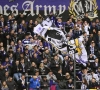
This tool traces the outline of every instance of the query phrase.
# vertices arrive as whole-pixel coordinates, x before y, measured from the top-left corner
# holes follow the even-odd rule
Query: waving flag
[[[58,49],[63,52],[67,52],[67,46],[66,48],[67,45],[66,40],[67,40],[64,34],[61,29],[55,27],[43,26],[41,24],[37,25],[34,29],[34,33],[36,33],[42,37],[48,42],[52,44],[52,45]]]
[[[74,39],[76,40],[70,40],[68,43],[69,47],[72,47],[68,49],[70,50],[67,51],[69,51],[69,55],[74,57],[72,58],[74,59],[78,62],[84,65],[85,67],[88,60],[87,56],[87,52],[84,45],[83,46],[82,40],[83,42],[82,37],[79,38]]]

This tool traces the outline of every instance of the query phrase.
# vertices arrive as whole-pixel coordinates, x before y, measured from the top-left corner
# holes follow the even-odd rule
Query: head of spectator
[[[38,21],[36,19],[34,23],[35,25],[36,27],[38,25]]]
[[[41,69],[45,67],[44,64],[45,63],[40,63],[39,69],[40,67]]]
[[[36,75],[38,78],[39,74],[39,72],[38,69],[35,73],[35,77]]]
[[[0,42],[0,47],[3,47],[3,42]]]
[[[20,63],[23,64],[25,63],[24,57],[23,59],[22,57]]]
[[[72,77],[71,76],[68,72],[65,74],[65,79],[68,80]]]
[[[49,76],[53,75],[53,73],[51,69],[48,74]]]
[[[86,75],[88,71],[87,67],[85,68],[83,68],[82,71],[83,74]]]
[[[24,15],[20,13],[20,17],[23,18],[24,16]]]
[[[7,85],[6,81],[3,81],[2,84],[2,90],[9,90]]]
[[[36,67],[36,65],[33,61],[31,65],[32,67]]]
[[[70,61],[70,59],[68,55],[67,54],[64,58],[65,61],[68,62]]]
[[[88,17],[88,13],[85,13],[85,17]]]
[[[9,72],[7,70],[5,73],[5,79],[8,79],[9,75]]]
[[[8,20],[12,20],[12,16],[10,14],[8,17]]]
[[[22,75],[21,78],[23,80],[25,80],[25,75]]]
[[[84,78],[82,81],[83,84],[88,85],[87,80]]]

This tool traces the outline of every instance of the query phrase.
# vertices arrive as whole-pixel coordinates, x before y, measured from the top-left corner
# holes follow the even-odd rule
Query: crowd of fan
[[[60,29],[68,34],[66,36],[68,40],[69,40],[77,38],[82,35],[83,35],[84,39],[83,44],[85,45],[88,55],[88,59],[87,66],[83,66],[83,65],[79,63],[75,63],[77,64],[76,77],[74,77],[74,61],[67,55],[63,55],[51,45],[43,39],[38,35],[34,33],[33,33],[35,25],[36,26],[43,21],[43,17],[39,14],[39,16],[35,19],[37,20],[32,20],[26,21],[27,16],[31,12],[27,12],[26,16],[20,13],[18,16],[14,16],[14,14],[9,15],[7,20],[5,20],[3,15],[0,15],[0,83],[0,90],[25,90],[28,88],[27,87],[31,90],[39,88],[48,90],[46,89],[55,83],[57,90],[64,89],[74,89],[74,79],[76,79],[76,81],[80,81],[79,83],[75,83],[77,84],[76,88],[84,90],[89,89],[96,89],[100,88],[100,23],[99,19],[96,19],[92,21],[88,18],[88,14],[86,12],[86,14],[82,20],[81,19],[77,20],[73,19],[73,15],[70,15],[67,21],[63,23],[61,18],[57,18],[52,14],[54,13],[50,13],[49,18],[54,22],[57,27],[62,28]],[[31,49],[30,47],[31,44]]]

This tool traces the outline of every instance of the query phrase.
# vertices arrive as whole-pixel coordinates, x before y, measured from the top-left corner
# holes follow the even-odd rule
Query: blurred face
[[[44,67],[44,64],[42,63],[39,65],[42,67]]]
[[[3,42],[2,43],[1,41],[0,46],[3,46]]]
[[[68,73],[66,73],[65,76],[67,76],[67,77],[71,75]]]
[[[46,57],[43,61],[46,63],[47,62],[47,58]]]
[[[58,56],[55,56],[54,59],[57,60],[58,60]]]
[[[69,83],[73,82],[72,81],[72,79],[69,79]]]
[[[21,78],[22,78],[23,81],[25,78],[24,74]]]
[[[94,26],[97,24],[94,22],[91,24]]]
[[[9,73],[7,72],[6,71],[5,76],[9,76]]]
[[[19,65],[19,61],[16,61],[16,65]]]
[[[39,72],[36,72],[35,75],[38,76],[39,74]]]
[[[35,21],[35,25],[39,24],[37,23],[39,22]]]
[[[24,59],[23,60],[22,58],[21,63],[24,63]]]
[[[95,62],[98,63],[98,59],[95,59]]]
[[[25,24],[25,22],[26,21],[22,20],[22,24]]]
[[[66,55],[65,60],[68,60],[68,56],[67,57]]]
[[[53,75],[53,72],[49,72],[49,75]]]
[[[100,31],[98,31],[98,35],[100,35]]]
[[[92,45],[93,48],[95,45],[95,43],[90,44]]]
[[[12,53],[8,56],[13,57],[13,54]]]
[[[100,72],[100,68],[99,67],[98,72]]]
[[[86,13],[85,16],[88,17],[88,13]]]
[[[10,60],[7,58],[4,60],[7,62]]]
[[[7,18],[10,20],[12,19],[11,15]]]
[[[48,54],[49,52],[48,48],[45,52]]]
[[[22,29],[19,29],[18,32],[21,33],[22,31]]]
[[[92,83],[95,83],[95,79],[92,79]]]
[[[34,57],[37,58],[37,54],[34,54]]]
[[[9,29],[8,28],[8,26],[5,26],[5,30]]]
[[[6,84],[5,80],[3,83],[3,86],[7,85]]]
[[[69,19],[70,24],[72,21],[72,19]]]
[[[83,73],[87,73],[87,69],[85,69],[84,68]]]
[[[0,69],[3,69],[3,65],[2,66],[1,64]]]
[[[12,81],[12,77],[9,77],[9,81]]]
[[[62,22],[62,20],[60,19],[58,19],[58,22]]]
[[[41,17],[41,14],[39,14],[39,17]]]
[[[84,25],[88,25],[87,20],[86,22],[85,20]]]
[[[12,40],[11,45],[14,45],[14,42]]]
[[[4,18],[1,18],[1,21],[4,22]]]
[[[71,18],[73,18],[73,15],[71,15]]]
[[[99,19],[96,19],[96,23],[99,23]]]
[[[32,62],[32,66],[35,66],[35,64],[36,63]]]
[[[34,23],[32,22],[34,21],[30,20],[30,24]]]
[[[1,47],[1,51],[4,51],[4,47]]]
[[[22,13],[20,17],[23,17],[24,15]]]
[[[14,34],[14,30],[13,31],[12,29],[11,34]]]
[[[21,39],[20,41],[19,39],[18,44],[22,44]]]

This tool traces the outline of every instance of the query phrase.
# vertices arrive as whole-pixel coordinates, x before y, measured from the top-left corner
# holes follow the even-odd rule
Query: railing
[[[33,76],[32,75],[26,75],[27,81],[28,81],[28,78]],[[76,81],[76,83],[82,83],[82,81]],[[71,89],[60,89],[60,90],[71,90]],[[47,76],[47,75],[39,75],[39,76]],[[27,82],[27,86],[29,85],[29,82]],[[76,88],[74,90],[81,90]],[[48,90],[49,90],[50,87],[48,86]],[[28,90],[29,88],[27,87],[27,90]],[[100,84],[100,81],[99,81],[99,84]],[[65,75],[63,75],[64,77]],[[45,90],[45,89],[42,89]],[[73,79],[73,78],[72,78]],[[67,81],[67,80],[66,80]],[[76,84],[77,85],[77,84]],[[73,90],[73,89],[72,89]]]

